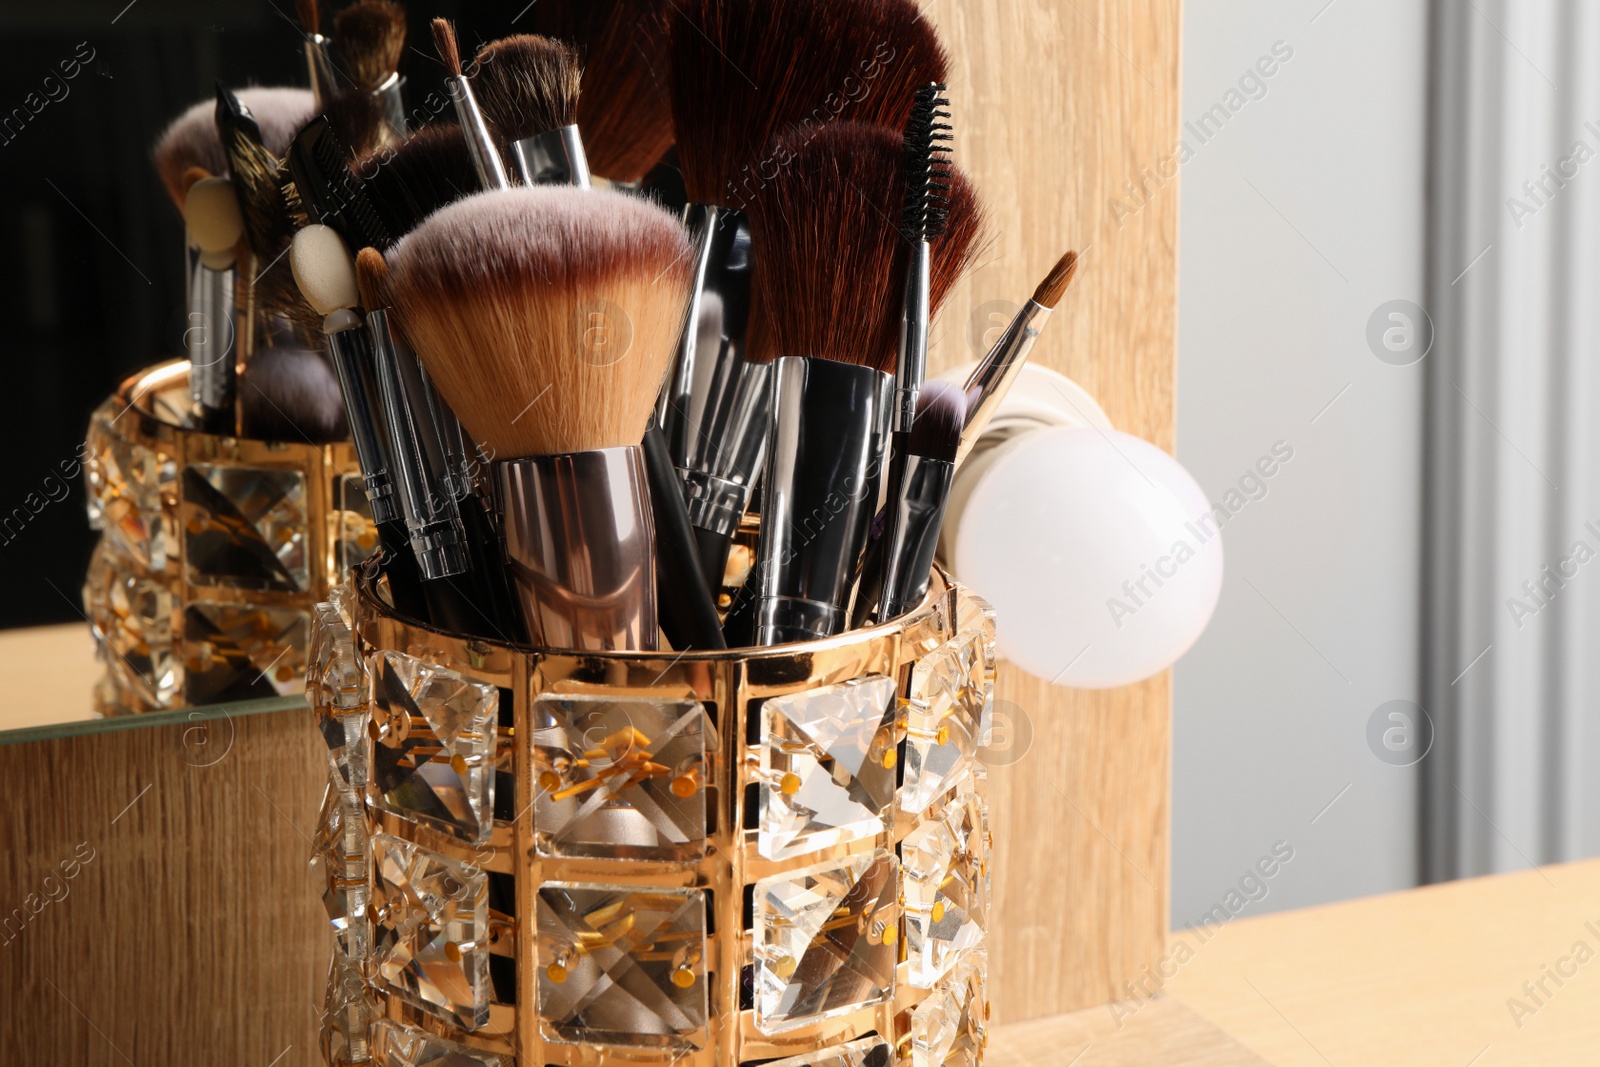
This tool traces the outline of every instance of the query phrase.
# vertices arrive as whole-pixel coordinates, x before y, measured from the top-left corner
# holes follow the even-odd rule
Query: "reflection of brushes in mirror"
[[[1042,330],[1075,278],[1078,262],[1077,252],[1068,250],[1039,284],[1032,298],[1016,315],[998,340],[973,371],[966,382],[967,410],[961,444],[955,461],[959,465],[971,451],[1021,370]]]
[[[186,175],[187,191],[182,205],[189,242],[200,250],[189,285],[188,323],[185,334],[189,363],[189,384],[195,422],[205,433],[234,434],[236,367],[234,348],[238,248],[244,234],[244,223],[232,184],[227,178],[209,177],[197,166]]]
[[[404,10],[391,0],[357,0],[334,17],[334,43],[351,87],[339,96],[360,101],[366,113],[363,136],[351,138],[353,147],[360,151],[394,142],[405,134],[406,120],[399,66],[406,42],[406,18]]]
[[[640,443],[684,313],[690,272],[686,239],[678,222],[655,206],[623,194],[545,186],[498,191],[467,198],[438,211],[397,245],[391,258],[388,290],[402,328],[440,391],[467,429],[495,455],[506,550],[532,641],[552,647],[602,650],[658,648],[653,531]],[[591,324],[596,314],[608,319],[607,335],[625,329],[620,358],[598,344]]]
[[[497,146],[475,97],[469,80],[464,76],[454,27],[447,19],[437,18],[430,23],[437,51],[448,72],[445,85],[453,104],[466,142],[478,172],[482,188],[492,190],[509,189],[510,182]]]
[[[672,120],[667,91],[667,56],[666,7],[657,0],[541,0],[528,11],[532,32],[572,43],[576,47],[582,71],[582,89],[576,120],[582,131],[592,172],[616,183],[638,183],[667,152],[673,141]]]
[[[566,42],[525,34],[499,39],[478,50],[471,81],[487,121],[498,135],[525,185],[548,184],[590,186],[590,173],[577,121],[581,73],[575,48]]]

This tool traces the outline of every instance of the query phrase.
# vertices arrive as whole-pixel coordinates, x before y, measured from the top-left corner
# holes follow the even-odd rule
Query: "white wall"
[[[1417,699],[1423,366],[1380,362],[1366,340],[1369,317],[1391,299],[1423,302],[1427,3],[1415,0],[1188,0],[1184,28],[1184,117],[1195,123],[1218,103],[1238,107],[1207,142],[1184,130],[1192,155],[1182,168],[1178,423],[1178,455],[1215,503],[1237,505],[1224,530],[1228,573],[1218,612],[1208,632],[1176,669],[1173,812],[1173,924],[1187,927],[1215,906],[1243,899],[1229,892],[1281,840],[1294,854],[1242,907],[1244,916],[1408,887],[1416,880],[1417,769],[1389,765],[1368,746],[1368,720],[1385,701]],[[1279,441],[1294,450],[1253,499],[1225,497]],[[1252,98],[1228,93],[1276,45],[1279,59]]]

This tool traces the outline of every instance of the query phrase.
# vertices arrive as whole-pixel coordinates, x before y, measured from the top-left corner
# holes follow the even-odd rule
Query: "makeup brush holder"
[[[316,611],[307,688],[331,772],[313,852],[335,938],[321,1039],[326,1064],[600,1067],[603,1063],[727,1067],[778,1060],[786,1067],[977,1067],[989,1017],[985,990],[990,838],[978,750],[989,727],[994,672],[992,612],[984,601],[936,572],[923,605],[894,622],[816,642],[722,652],[581,654],[536,650],[439,633],[397,618],[361,570]]]
[[[370,554],[377,541],[353,448],[347,442],[321,445],[241,439],[200,432],[183,425],[189,402],[187,361],[157,365],[129,378],[91,416],[85,453],[89,522],[101,532],[83,589],[84,604],[106,671],[96,693],[100,714],[119,714],[301,693],[312,611],[347,568]]]

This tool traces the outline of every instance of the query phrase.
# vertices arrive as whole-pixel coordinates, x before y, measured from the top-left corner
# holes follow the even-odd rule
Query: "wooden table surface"
[[[1237,922],[1209,932],[1181,931],[1170,940],[1167,991],[1155,999],[994,1029],[990,1060],[999,1067],[1260,1067],[1344,1067],[1351,1064],[1397,1067],[1516,1067],[1600,1063],[1600,859],[1454,883]]]

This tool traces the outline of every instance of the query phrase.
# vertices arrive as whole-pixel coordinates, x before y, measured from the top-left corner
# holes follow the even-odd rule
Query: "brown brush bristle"
[[[382,254],[376,248],[368,247],[358,251],[355,262],[357,283],[363,307],[370,311],[390,307],[388,292],[389,272],[387,263]]]
[[[1076,251],[1067,251],[1035,289],[1033,301],[1043,307],[1053,309],[1058,303],[1072,283],[1078,264],[1078,257]]]
[[[461,77],[462,69],[457,39],[453,24],[445,18],[434,18],[431,23],[432,34],[439,57],[451,76]]]
[[[175,206],[181,208],[188,186],[183,179],[186,172],[196,166],[213,175],[224,175],[228,169],[227,159],[216,130],[214,98],[208,98],[187,109],[167,126],[152,148],[152,158],[164,187]],[[263,142],[268,149],[281,156],[294,132],[309,116],[314,105],[308,90],[274,87],[243,89],[235,95],[250,109],[261,129]]]
[[[340,440],[347,436],[345,413],[337,378],[321,353],[304,348],[260,347],[242,369],[238,381],[238,400],[242,436],[264,440],[321,443]]]
[[[528,13],[533,32],[575,44],[583,71],[583,90],[578,103],[578,118],[591,171],[616,182],[638,182],[671,147],[674,137],[668,94],[667,13],[671,7],[660,0],[539,0]]]
[[[335,94],[325,102],[322,114],[326,116],[340,142],[354,155],[375,150],[386,145],[391,137],[380,98],[364,90],[352,88]]]
[[[758,193],[771,171],[779,168],[768,150],[773,135],[799,123],[815,127],[855,120],[903,129],[918,85],[945,81],[948,61],[935,32],[912,0],[674,0],[670,39],[671,105],[685,184],[692,201],[741,208]]]
[[[320,12],[317,0],[295,0],[295,7],[298,19],[303,30],[308,34],[320,34]]]
[[[360,156],[351,166],[352,175],[362,185],[389,233],[398,239],[439,208],[481,190],[481,182],[458,124],[436,121],[420,128],[397,145]]]
[[[649,202],[621,193],[535,186],[479,194],[443,208],[399,243],[392,252],[388,288],[398,320],[446,402],[476,439],[506,459],[639,444],[682,328],[693,271],[687,237],[679,221]]]
[[[512,142],[577,123],[581,72],[575,47],[566,41],[528,34],[519,34],[494,41],[477,51],[471,82],[485,116],[504,142]]]
[[[754,255],[754,297],[766,318],[768,333],[763,342],[771,356],[814,356],[891,371],[896,361],[905,272],[910,250],[899,230],[898,209],[904,198],[903,137],[890,129],[859,123],[834,123],[820,129],[797,129],[777,140],[779,155],[788,161],[749,209]],[[982,222],[974,190],[961,173],[952,170],[950,218],[945,234],[931,243],[931,310],[936,311],[975,255]]]
[[[370,91],[376,89],[397,71],[406,41],[406,19],[404,9],[389,0],[357,0],[334,16],[334,45],[346,73],[354,87]]]

